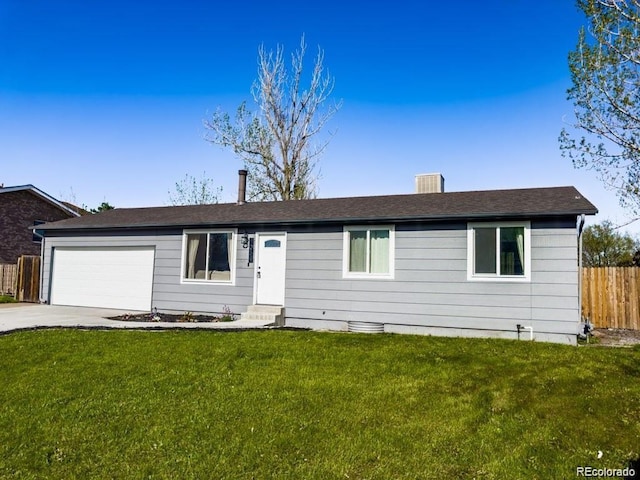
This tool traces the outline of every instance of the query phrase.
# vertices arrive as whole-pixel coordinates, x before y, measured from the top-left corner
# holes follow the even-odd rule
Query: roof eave
[[[207,222],[191,223],[157,223],[130,225],[62,226],[58,227],[52,225],[48,227],[44,225],[37,226],[38,230],[49,231],[84,231],[89,230],[93,231],[108,230],[137,230],[175,228],[195,228],[214,225],[227,226],[256,225],[295,225],[321,223],[327,224],[366,223],[396,223],[425,222],[494,219],[552,218],[567,217],[582,215],[594,215],[598,213],[597,209],[593,210],[584,210],[578,210],[555,212],[530,212],[482,213],[444,215],[422,215],[399,217],[394,216],[380,217],[352,217],[282,220],[263,220]]]
[[[0,193],[9,193],[21,191],[29,191],[43,199],[45,201],[76,217],[81,215],[75,211],[36,187],[30,184],[28,185],[17,186],[9,187],[4,187],[0,189]]]

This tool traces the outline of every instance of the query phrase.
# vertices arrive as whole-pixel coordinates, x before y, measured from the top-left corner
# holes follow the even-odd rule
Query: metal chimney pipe
[[[242,205],[246,203],[246,184],[247,170],[238,170],[239,177],[238,192],[238,196],[237,205]]]

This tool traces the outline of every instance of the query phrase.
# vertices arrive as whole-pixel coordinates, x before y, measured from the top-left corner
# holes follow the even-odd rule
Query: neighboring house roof
[[[597,209],[573,187],[543,188],[439,193],[395,195],[249,203],[238,205],[234,203],[206,205],[142,208],[120,208],[89,216],[64,220],[39,226],[43,230],[90,229],[207,226],[214,225],[287,224],[342,222],[372,222],[493,218],[497,219],[570,216],[584,214],[597,214]]]
[[[76,217],[80,215],[76,210],[78,208],[64,202],[59,201],[32,185],[28,183],[28,185],[5,187],[0,187],[0,194],[4,193],[8,193],[20,191],[28,191],[40,197],[47,202]]]
[[[75,205],[71,203],[65,201],[61,201],[61,203],[77,213],[79,216],[90,215],[92,213],[83,208]]]

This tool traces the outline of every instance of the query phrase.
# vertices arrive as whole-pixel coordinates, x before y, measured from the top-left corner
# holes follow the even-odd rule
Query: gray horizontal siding
[[[488,321],[498,319],[525,321],[526,320],[551,320],[561,323],[575,324],[575,318],[571,318],[575,308],[567,302],[560,302],[559,306],[548,305],[537,307],[530,305],[530,298],[521,303],[515,298],[512,302],[496,301],[493,305],[486,301],[481,304],[474,305],[469,302],[451,303],[420,303],[420,298],[410,302],[387,302],[383,300],[376,302],[363,300],[315,299],[304,299],[290,300],[287,304],[287,315],[315,318],[309,313],[313,310],[324,311],[343,312],[344,316],[340,320],[354,320],[352,312],[359,312],[370,314],[423,315],[426,316],[482,318]],[[291,310],[296,310],[295,314]]]
[[[177,232],[164,235],[160,234],[132,236],[128,235],[118,236],[52,237],[47,238],[43,266],[43,280],[42,297],[44,301],[49,301],[51,265],[51,253],[53,247],[113,247],[155,246],[155,255],[152,305],[162,311],[187,311],[221,313],[226,305],[235,313],[243,312],[252,302],[253,294],[253,266],[247,267],[248,251],[237,244],[236,285],[218,285],[181,282],[182,235]]]
[[[531,234],[531,282],[467,281],[467,223],[396,225],[394,279],[366,279],[343,278],[343,232],[341,226],[323,227],[288,228],[285,303],[287,323],[321,328],[343,328],[349,320],[381,322],[389,332],[423,328],[429,331],[492,331],[499,335],[513,335],[517,324],[531,326],[541,338],[568,338],[576,333],[579,312],[577,303],[578,291],[577,255],[575,225],[568,219],[554,222],[533,222]],[[235,285],[218,285],[180,282],[182,247],[181,231],[165,233],[155,232],[144,235],[47,237],[43,267],[44,299],[48,297],[52,247],[154,246],[156,251],[153,290],[153,305],[162,311],[221,312],[225,305],[238,314],[253,302],[254,265],[247,265],[249,251],[238,244]]]
[[[434,281],[370,280],[358,280],[344,279],[327,287],[325,280],[307,277],[288,282],[288,289],[316,292],[329,291],[351,291],[355,293],[370,293],[374,295],[387,292],[391,293],[395,292],[413,294],[418,294],[426,292],[434,294],[439,293],[443,294],[460,295],[460,287],[458,281],[444,281],[439,279]],[[538,283],[508,282],[500,284],[500,289],[492,292],[488,292],[485,284],[478,282],[467,282],[465,292],[470,295],[496,296],[527,295],[554,297],[552,296],[569,297],[576,295],[577,287],[576,282],[565,284],[561,283],[549,284]]]
[[[437,225],[422,226],[396,226],[394,279],[352,279],[342,277],[343,239],[342,231],[315,233],[290,233],[288,240],[286,299],[286,314],[293,324],[313,325],[316,320],[325,324],[353,321],[366,321],[397,325],[507,331],[514,331],[517,324],[532,326],[535,332],[575,335],[578,321],[577,288],[577,255],[575,227],[570,221],[552,224],[533,223],[531,234],[531,282],[467,281],[467,224],[450,225],[440,231]],[[309,259],[321,255],[322,261]]]
[[[501,310],[497,313],[487,312],[499,316],[503,310],[512,308],[529,309],[565,310],[574,308],[574,299],[570,296],[551,296],[542,298],[530,295],[478,294],[473,295],[460,293],[440,294],[425,292],[359,292],[354,295],[354,291],[340,290],[308,290],[298,294],[296,299],[287,303],[288,308],[298,306],[309,308],[325,309],[330,301],[332,308],[337,308],[342,310],[361,309],[365,311],[380,311],[384,308],[390,311],[400,311],[411,313],[417,308],[421,312],[428,311],[432,313],[444,309],[451,311],[459,309],[474,308],[474,316],[483,308],[496,308]],[[528,309],[527,315],[531,315]]]
[[[577,259],[539,259],[537,260],[532,258],[532,266],[531,266],[533,274],[537,272],[577,272]]]
[[[517,324],[530,325],[532,320],[527,317],[521,318],[514,316],[507,318],[459,315],[416,314],[385,312],[364,312],[355,310],[342,322],[355,321],[382,323],[388,325],[405,325],[430,327],[453,328],[517,332]],[[575,329],[568,332],[566,324],[554,320],[534,319],[534,333],[551,333],[576,334]],[[341,311],[324,310],[325,314],[318,317],[310,317],[316,313],[315,309],[302,310],[299,317],[292,317],[297,321],[302,320],[306,321],[306,326],[311,326],[311,318],[330,322]],[[302,327],[303,323],[295,322]]]

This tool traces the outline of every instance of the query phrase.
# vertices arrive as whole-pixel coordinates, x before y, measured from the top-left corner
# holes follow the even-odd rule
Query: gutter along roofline
[[[287,226],[310,225],[318,224],[330,225],[392,223],[396,224],[407,223],[440,223],[484,220],[488,221],[527,220],[536,220],[566,218],[573,218],[584,213],[574,212],[547,214],[536,213],[526,214],[508,214],[502,215],[486,214],[457,215],[398,217],[347,217],[341,218],[279,221],[279,220],[232,221],[206,222],[196,223],[117,225],[88,226],[76,227],[70,226],[57,228],[53,225],[43,229],[41,225],[29,228],[52,232],[83,232],[90,231],[94,232],[123,231],[190,229],[219,227],[270,226],[276,225]]]

